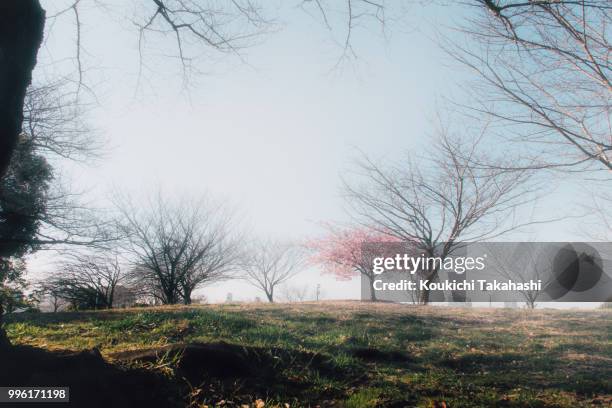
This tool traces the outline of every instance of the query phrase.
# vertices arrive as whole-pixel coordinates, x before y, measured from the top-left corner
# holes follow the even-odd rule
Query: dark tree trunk
[[[113,302],[114,304],[114,290],[115,292],[114,285],[110,290],[108,295],[107,297],[108,309],[112,309],[114,307]]]
[[[429,297],[430,293],[429,290],[422,290],[419,295],[419,304],[423,305],[427,305],[429,302]]]
[[[267,298],[270,303],[274,303],[273,294],[272,292],[268,293],[267,291],[266,294]]]
[[[192,293],[195,288],[196,287],[190,287],[185,285],[181,285],[181,290],[180,294],[182,298],[182,301],[184,305],[188,305],[192,304]]]
[[[36,63],[36,56],[42,40],[45,20],[45,14],[38,0],[1,0],[0,5],[0,179],[4,176],[20,134],[23,118],[23,106],[26,90],[31,82],[32,71]],[[10,344],[2,327],[2,309],[0,305],[0,347],[4,347]]]
[[[180,297],[178,294],[178,290],[176,286],[171,285],[167,285],[167,287],[163,290],[162,303],[165,304],[173,305],[178,303],[180,299]]]
[[[0,351],[4,348],[10,346],[10,342],[2,326],[2,316],[4,312],[1,302],[0,304]]]
[[[0,177],[3,176],[8,166],[19,136],[23,119],[23,106],[26,89],[31,82],[32,71],[36,63],[36,56],[42,40],[45,20],[45,15],[38,0],[1,0],[0,5]]]

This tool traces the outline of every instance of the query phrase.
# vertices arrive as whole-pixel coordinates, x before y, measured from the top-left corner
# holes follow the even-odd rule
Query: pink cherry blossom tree
[[[363,227],[345,228],[336,228],[327,226],[328,233],[319,239],[308,241],[305,246],[312,252],[310,263],[323,266],[323,272],[336,276],[340,280],[348,280],[360,275],[368,279],[370,290],[370,301],[378,300],[372,286],[376,275],[373,271],[373,258],[379,256],[392,249],[391,243],[399,243],[403,242],[396,237]]]

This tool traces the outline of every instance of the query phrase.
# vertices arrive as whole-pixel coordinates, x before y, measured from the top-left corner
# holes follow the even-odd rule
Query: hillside
[[[380,406],[445,406],[449,407],[500,406],[568,407],[612,404],[612,314],[608,311],[538,311],[427,307],[351,302],[311,303],[270,305],[263,304],[172,307],[47,314],[18,314],[9,317],[7,330],[13,344],[38,347],[63,355],[96,348],[107,363],[105,368],[122,373],[146,373],[152,384],[158,384],[156,392],[166,398],[163,406],[240,406],[244,404],[272,406],[336,406],[357,407]],[[96,351],[74,355],[98,355]],[[23,367],[14,367],[15,371],[23,373]],[[78,383],[71,388],[78,395]]]

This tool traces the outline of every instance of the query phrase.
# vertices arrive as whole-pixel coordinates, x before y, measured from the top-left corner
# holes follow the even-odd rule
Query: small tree
[[[113,307],[116,288],[125,278],[125,272],[121,265],[117,255],[101,254],[93,253],[73,255],[73,259],[62,264],[58,273],[48,278],[40,284],[40,291],[56,298],[62,299],[72,305],[73,309],[109,309]]]
[[[513,252],[501,250],[496,250],[495,246],[487,247],[488,262],[493,271],[507,279],[522,282],[526,282],[529,280],[541,280],[543,289],[547,287],[554,276],[554,269],[553,256],[549,253],[545,253],[543,246],[532,243],[520,243]],[[535,309],[537,301],[543,291],[532,288],[517,290],[517,292],[523,299],[526,305],[529,309]]]
[[[373,257],[385,252],[384,245],[403,242],[395,236],[366,228],[338,229],[328,226],[328,234],[320,239],[310,241],[305,244],[313,253],[309,261],[323,266],[325,272],[333,275],[340,280],[348,280],[360,275],[368,280],[370,289],[370,301],[377,301],[375,292],[372,286],[376,275],[373,271]],[[373,250],[372,245],[380,246],[380,251]]]
[[[34,293],[38,300],[38,303],[41,304],[48,300],[54,314],[66,305],[66,301],[62,297],[62,287],[58,287],[51,279],[47,278],[47,279],[42,281],[37,284]]]
[[[284,299],[288,302],[304,302],[308,297],[309,286],[305,285],[295,285],[289,286],[285,285],[282,289]]]
[[[142,282],[147,288],[148,293],[163,304],[190,303],[193,291],[203,284],[225,279],[237,261],[238,249],[237,240],[230,229],[231,215],[220,205],[215,205],[205,200],[194,201],[184,200],[169,202],[159,194],[154,200],[150,200],[148,206],[143,209],[138,208],[128,200],[118,200],[117,206],[121,215],[120,228],[127,238],[124,247],[135,265],[131,273],[132,280]]]
[[[277,286],[286,282],[300,271],[303,266],[303,257],[299,248],[293,245],[272,241],[262,241],[254,244],[244,253],[241,265],[243,272],[243,278],[252,285],[262,290],[265,294],[269,302],[274,302],[274,296]]]

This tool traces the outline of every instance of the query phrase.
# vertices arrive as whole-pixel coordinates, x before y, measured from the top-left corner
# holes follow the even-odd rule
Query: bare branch
[[[444,258],[465,242],[486,241],[534,222],[513,220],[520,208],[536,199],[534,194],[537,190],[531,181],[531,173],[526,171],[505,172],[473,164],[488,159],[478,150],[480,138],[466,140],[451,136],[441,128],[434,153],[428,159],[430,166],[424,173],[409,160],[401,166],[377,165],[367,158],[357,163],[361,184],[345,183],[346,196],[353,214],[359,223],[412,244],[425,254]],[[421,273],[428,279],[436,279],[438,270],[426,270]],[[422,302],[428,302],[424,292]]]
[[[446,42],[445,48],[452,57],[475,72],[482,82],[472,87],[478,104],[471,108],[506,126],[506,133],[515,132],[519,143],[526,144],[538,159],[537,167],[528,161],[517,163],[517,167],[564,168],[576,166],[587,169],[602,168],[612,171],[612,135],[610,103],[612,99],[612,46],[609,39],[609,27],[612,22],[610,12],[612,8],[607,1],[505,1],[475,0],[477,14],[461,31],[473,44],[465,46],[454,40]]]

